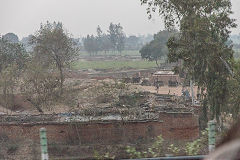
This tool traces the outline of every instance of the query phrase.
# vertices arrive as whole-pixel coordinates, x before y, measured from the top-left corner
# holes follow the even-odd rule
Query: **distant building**
[[[173,73],[175,72],[168,70],[160,70],[162,71],[158,71],[152,74],[151,80],[150,80],[153,85],[156,85],[154,84],[159,83],[163,85],[171,85],[178,84],[182,83],[183,80],[181,79],[179,75]]]

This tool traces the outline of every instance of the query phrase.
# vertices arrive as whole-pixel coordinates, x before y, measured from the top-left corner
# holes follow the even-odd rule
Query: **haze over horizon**
[[[164,25],[162,19],[156,14],[152,20],[148,20],[148,16],[146,13],[146,6],[141,6],[140,0],[69,0],[0,0],[1,7],[0,14],[1,25],[0,28],[0,36],[10,32],[17,34],[20,39],[34,33],[40,27],[40,23],[46,23],[46,21],[58,21],[62,22],[65,28],[75,37],[85,36],[88,34],[96,34],[96,29],[99,24],[105,33],[108,29],[110,22],[117,23],[121,23],[127,35],[152,34],[164,29]],[[238,8],[240,4],[240,0],[232,0],[234,14],[231,16],[237,20],[238,28],[232,30],[234,34],[240,34],[240,11]]]

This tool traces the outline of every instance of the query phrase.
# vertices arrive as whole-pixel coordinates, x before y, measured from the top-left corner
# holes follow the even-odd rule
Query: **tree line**
[[[124,33],[123,28],[120,23],[116,24],[110,23],[109,27],[106,33],[105,34],[99,25],[96,30],[97,35],[96,36],[92,35],[87,35],[87,36],[83,38],[83,46],[85,50],[86,51],[91,55],[95,55],[99,52],[103,52],[106,53],[111,51],[113,52],[117,52],[121,53],[124,50],[140,50],[143,45],[151,40],[152,40],[152,36],[150,35],[146,37],[140,36],[133,36],[135,35],[130,36],[126,36],[125,31]]]
[[[81,50],[81,51],[85,51],[90,55],[92,56],[97,54],[98,53],[105,53],[110,52],[115,53],[119,52],[120,53],[125,50],[135,51],[139,51],[143,46],[151,41],[152,41],[154,36],[152,34],[144,35],[133,35],[127,36],[124,31],[123,28],[120,23],[116,24],[110,23],[109,28],[106,33],[102,30],[100,26],[97,27],[96,31],[96,35],[90,34],[89,34],[85,37],[81,37],[75,38],[71,37],[74,42]],[[17,35],[13,33],[8,33],[2,36],[2,38],[9,41],[23,44],[23,45],[27,52],[32,52],[33,48],[32,44],[29,43],[33,35],[31,34],[26,37],[23,37],[20,41]]]

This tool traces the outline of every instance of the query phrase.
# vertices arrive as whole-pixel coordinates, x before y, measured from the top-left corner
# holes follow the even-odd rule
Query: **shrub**
[[[180,150],[178,147],[174,146],[174,144],[170,144],[168,148],[168,149],[172,154],[177,155],[179,154]]]

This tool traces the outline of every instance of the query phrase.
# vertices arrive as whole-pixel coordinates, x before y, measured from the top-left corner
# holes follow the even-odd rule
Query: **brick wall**
[[[5,132],[12,139],[17,137],[26,138],[32,139],[38,141],[39,139],[39,129],[42,127],[46,127],[49,141],[59,141],[63,142],[72,141],[78,141],[82,144],[99,144],[134,143],[137,141],[147,141],[161,134],[164,139],[179,140],[188,140],[197,138],[199,136],[198,117],[190,113],[160,113],[160,119],[157,121],[129,121],[125,122],[121,121],[106,121],[98,122],[100,121],[87,122],[65,123],[50,122],[48,123],[37,123],[33,124],[29,123],[24,124],[10,123],[2,123],[0,126],[0,133]]]

